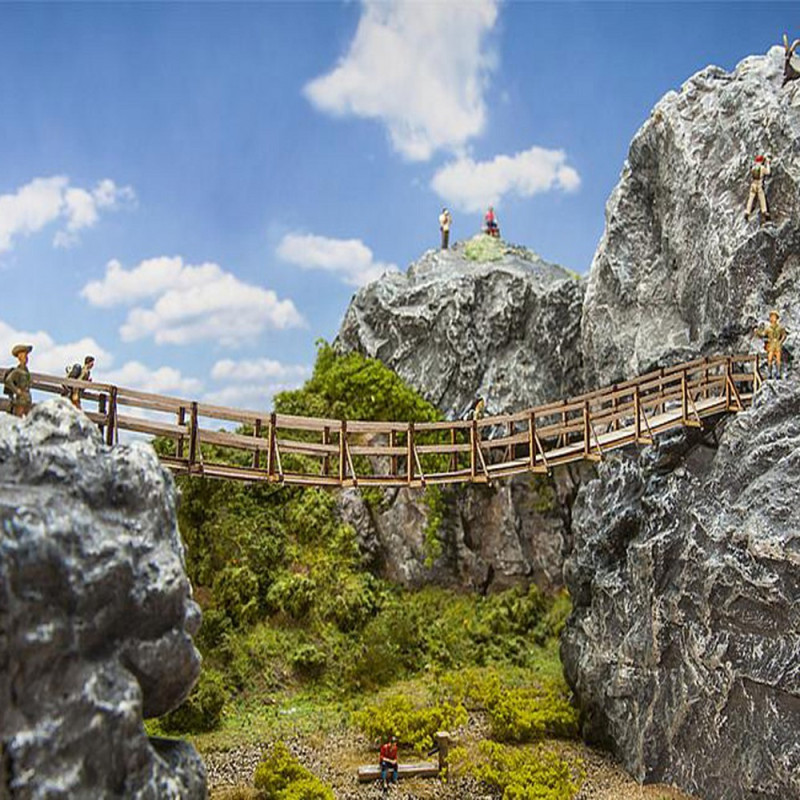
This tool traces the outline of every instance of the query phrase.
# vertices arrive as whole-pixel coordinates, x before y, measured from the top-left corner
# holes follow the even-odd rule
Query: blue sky
[[[710,63],[731,70],[740,59],[778,43],[784,30],[796,38],[791,3],[520,3],[479,0],[459,3],[0,3],[0,281],[0,347],[6,353],[17,339],[33,341],[32,368],[56,373],[91,350],[98,356],[95,379],[254,408],[269,408],[273,391],[298,384],[309,372],[317,337],[332,339],[354,290],[386,269],[403,268],[439,241],[437,217],[442,204],[453,209],[456,240],[476,233],[485,204],[494,201],[505,237],[579,272],[586,272],[602,231],[605,200],[616,183],[632,136],[661,96]]]

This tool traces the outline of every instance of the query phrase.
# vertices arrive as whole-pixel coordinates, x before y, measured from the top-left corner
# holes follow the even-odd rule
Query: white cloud
[[[580,186],[580,178],[577,171],[566,163],[566,154],[561,150],[548,150],[537,146],[511,156],[499,155],[490,161],[476,162],[469,158],[461,158],[446,165],[437,171],[432,180],[431,185],[435,192],[450,204],[467,212],[476,212],[491,204],[498,204],[504,195],[511,193],[525,197],[552,190],[574,191]]]
[[[395,264],[375,261],[372,250],[358,239],[336,239],[309,234],[290,233],[284,236],[277,248],[277,253],[280,258],[305,270],[322,270],[335,274],[348,284],[354,286],[362,286],[381,277],[385,272],[398,270]]]
[[[111,179],[103,179],[91,190],[70,186],[68,178],[63,175],[44,178],[36,178],[13,193],[0,195],[0,252],[11,250],[16,238],[33,234],[56,222],[61,222],[64,227],[55,234],[53,243],[57,248],[70,246],[78,242],[78,231],[94,226],[99,218],[99,209],[113,209],[135,200],[135,194],[130,187],[118,187]]]
[[[293,382],[289,381],[283,382],[277,381],[275,382],[249,383],[241,384],[237,383],[206,393],[203,398],[204,402],[211,404],[243,409],[267,411],[272,408],[274,395],[282,391],[294,389],[300,385],[301,381]]]
[[[31,371],[52,374],[60,376],[64,374],[66,367],[83,360],[86,355],[94,355],[98,363],[112,361],[112,356],[91,337],[84,337],[71,342],[58,343],[45,331],[30,332],[17,330],[0,320],[0,357],[8,363],[3,366],[10,366],[16,362],[9,352],[16,343],[32,344],[34,349],[30,355],[29,367]]]
[[[393,147],[409,160],[427,160],[439,149],[458,149],[483,130],[486,118],[484,96],[495,61],[485,42],[498,17],[498,0],[473,0],[463,3],[432,2],[426,3],[392,0],[388,2],[364,2],[361,19],[349,50],[332,71],[311,81],[303,91],[316,108],[338,116],[353,115],[382,121],[386,125]]]
[[[211,377],[216,380],[243,383],[275,378],[288,379],[304,379],[310,375],[311,369],[305,365],[290,365],[269,359],[235,360],[225,359],[216,362],[212,368]]]
[[[156,299],[151,307],[134,307],[119,331],[124,342],[152,337],[156,343],[183,344],[206,340],[216,341],[223,345],[233,345],[257,336],[267,328],[282,329],[303,326],[305,322],[292,301],[279,299],[274,291],[243,282],[214,263],[207,263],[197,266],[185,264],[180,257],[147,259],[128,271],[116,259],[108,262],[104,279],[86,284],[81,293],[92,305],[104,307],[134,303],[146,299]]]
[[[129,361],[117,370],[107,371],[101,369],[95,369],[96,380],[141,391],[159,394],[192,394],[202,390],[202,382],[197,379],[185,376],[176,368],[165,366],[156,369],[152,369],[137,361]]]

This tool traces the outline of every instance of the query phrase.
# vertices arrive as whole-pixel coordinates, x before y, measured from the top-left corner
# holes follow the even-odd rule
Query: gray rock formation
[[[580,318],[584,284],[570,273],[524,249],[505,246],[501,258],[491,261],[472,261],[466,255],[468,245],[459,242],[449,251],[430,251],[403,273],[390,273],[359,291],[347,310],[336,343],[343,351],[357,351],[382,361],[449,417],[457,414],[479,393],[487,398],[487,413],[517,410],[579,392],[581,388]]]
[[[784,49],[775,47],[765,56],[745,58],[732,74],[711,66],[688,80],[679,91],[666,94],[633,139],[621,179],[607,203],[605,232],[593,262],[584,301],[582,336],[587,386],[600,386],[700,354],[713,354],[725,349],[756,347],[750,335],[755,320],[765,320],[769,309],[778,307],[790,327],[800,322],[800,82],[781,88]],[[743,216],[749,188],[749,171],[756,154],[772,155],[772,175],[766,191],[773,222],[760,228],[757,213],[747,223]]]
[[[479,236],[448,251],[429,251],[405,273],[390,273],[358,292],[347,311],[335,346],[343,351],[357,351],[384,362],[450,418],[457,416],[478,393],[486,397],[488,414],[516,410],[581,391],[580,320],[584,283],[563,268],[546,262],[529,250]],[[553,482],[525,476],[486,487],[471,487],[446,492],[446,514],[439,533],[445,551],[432,567],[426,566],[425,529],[429,512],[419,492],[388,492],[382,510],[369,509],[353,492],[342,503],[343,514],[358,530],[364,550],[387,577],[413,587],[432,580],[480,590],[496,590],[533,579],[544,589],[560,588],[563,557],[568,547],[568,501],[576,489],[576,471],[559,470]]]
[[[64,400],[53,400],[36,407],[25,421],[0,413],[0,743],[0,795],[4,800],[130,798],[157,800],[206,797],[205,770],[193,747],[181,742],[148,739],[141,719],[169,711],[186,697],[199,673],[200,662],[191,637],[199,625],[199,611],[191,598],[176,521],[174,484],[148,446],[104,446],[96,426]]]
[[[355,529],[368,563],[388,578],[405,586],[419,587],[430,582],[478,591],[495,591],[532,581],[545,591],[555,591],[563,586],[562,570],[563,560],[571,545],[569,537],[569,510],[583,470],[563,468],[552,478],[531,475],[500,481],[492,486],[457,487],[443,490],[444,514],[437,536],[442,544],[442,555],[430,563],[425,537],[430,511],[421,492],[402,489],[387,493],[380,509],[370,508],[355,489],[343,491],[341,505],[343,516]]]
[[[680,433],[634,457],[614,458],[600,466],[599,478],[582,486],[573,509],[574,550],[564,569],[575,607],[561,644],[565,671],[582,707],[587,737],[609,745],[638,780],[673,783],[706,800],[792,800],[800,797],[800,442],[800,380],[768,383],[752,409],[726,421],[717,449]]]

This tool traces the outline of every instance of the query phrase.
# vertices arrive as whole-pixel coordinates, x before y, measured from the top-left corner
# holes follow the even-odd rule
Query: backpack
[[[5,382],[8,377],[11,373],[15,367],[9,367],[6,371],[3,384],[3,393],[9,397],[13,397],[13,393],[10,387]]]
[[[65,368],[66,378],[71,379],[79,379],[81,372],[81,366],[78,362]],[[70,396],[73,391],[71,387],[64,386],[62,390],[62,396]]]

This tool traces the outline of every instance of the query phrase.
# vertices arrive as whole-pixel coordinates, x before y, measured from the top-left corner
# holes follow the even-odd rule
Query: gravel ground
[[[321,737],[294,737],[284,741],[301,762],[332,787],[337,800],[385,800],[378,785],[360,785],[355,778],[358,764],[374,763],[377,755],[366,740],[349,732],[342,731]],[[641,786],[622,770],[610,755],[578,743],[557,743],[563,754],[582,758],[586,772],[586,779],[575,800],[699,800],[675,789],[661,785]],[[203,757],[207,767],[212,800],[223,800],[233,787],[252,786],[252,777],[263,750],[262,746],[248,746],[226,751],[204,752]],[[471,778],[460,778],[449,783],[428,779],[405,780],[389,792],[391,800],[496,800],[496,796]],[[473,724],[464,733],[468,736],[475,733]]]

